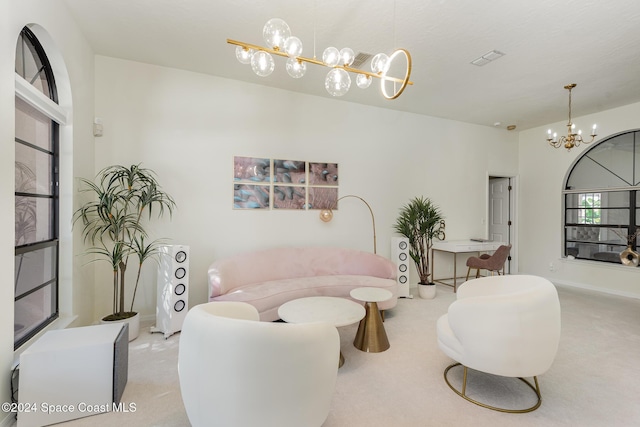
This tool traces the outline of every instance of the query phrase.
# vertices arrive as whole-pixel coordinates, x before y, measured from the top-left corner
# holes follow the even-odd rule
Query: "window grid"
[[[578,222],[581,224],[600,224],[601,210],[600,211],[601,202],[601,193],[585,193],[579,195],[580,203],[578,204],[582,207],[578,210]]]
[[[14,349],[23,344],[58,317],[58,251],[58,124],[50,117],[16,96],[16,152],[15,223],[14,316]],[[15,72],[29,82],[47,97],[57,103],[57,95],[51,66],[42,47],[33,33],[26,26],[22,31],[16,47]]]
[[[637,147],[639,130],[633,130],[615,135],[602,141],[589,149],[574,164],[565,181],[565,190],[563,194],[564,222],[563,251],[565,256],[604,262],[621,263],[619,254],[629,246],[635,251],[639,239],[635,238],[640,211],[636,196],[639,189],[635,184],[637,175],[635,166],[640,164]],[[621,185],[621,177],[631,177]]]

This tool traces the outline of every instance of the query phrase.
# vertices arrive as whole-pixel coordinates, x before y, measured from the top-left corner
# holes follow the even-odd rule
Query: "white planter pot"
[[[425,285],[423,284],[418,284],[418,286],[419,296],[424,299],[433,299],[436,295],[436,285],[434,284]]]
[[[132,341],[137,338],[139,334],[140,324],[140,314],[136,312],[135,316],[126,319],[120,320],[107,320],[101,319],[100,324],[107,324],[116,322],[125,323],[129,323],[129,341]]]

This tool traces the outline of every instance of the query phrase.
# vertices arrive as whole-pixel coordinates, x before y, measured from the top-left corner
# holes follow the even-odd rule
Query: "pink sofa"
[[[258,310],[261,321],[273,321],[279,319],[277,311],[281,304],[294,299],[311,296],[332,296],[350,298],[349,294],[352,289],[360,287],[377,287],[390,290],[393,295],[392,299],[377,304],[382,311],[392,308],[397,304],[398,287],[395,277],[395,265],[384,257],[370,253],[351,249],[327,247],[281,247],[240,254],[216,261],[208,269],[209,301],[240,301],[252,304]]]

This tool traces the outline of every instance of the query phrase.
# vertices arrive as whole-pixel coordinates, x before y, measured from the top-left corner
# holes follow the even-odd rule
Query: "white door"
[[[510,178],[492,178],[489,179],[489,239],[493,241],[505,242],[507,244],[511,243],[510,225],[511,227],[510,202]],[[508,260],[505,266],[506,273],[510,272],[510,264]]]

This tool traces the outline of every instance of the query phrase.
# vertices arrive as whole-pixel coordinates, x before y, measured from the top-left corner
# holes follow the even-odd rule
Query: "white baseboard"
[[[156,315],[154,314],[145,314],[147,315],[142,315],[140,319],[142,323],[143,322],[155,322],[156,320]]]
[[[637,299],[640,299],[640,295],[638,294],[612,289],[603,288],[585,284],[571,281],[546,278],[550,281],[556,285],[576,288],[599,292],[607,294],[625,297]]]

